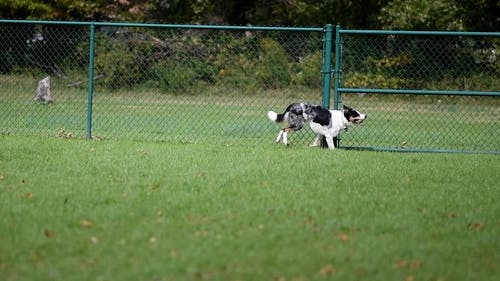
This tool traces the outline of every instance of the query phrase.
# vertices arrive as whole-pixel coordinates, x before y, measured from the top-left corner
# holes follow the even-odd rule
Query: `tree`
[[[458,15],[463,22],[467,30],[474,31],[488,31],[495,32],[499,31],[500,27],[500,1],[496,0],[478,0],[474,1],[466,0],[455,0],[458,8],[459,13]]]
[[[381,12],[378,18],[384,29],[422,30],[459,30],[463,29],[461,22],[457,17],[458,9],[453,0],[394,0],[381,9]]]
[[[65,20],[112,20],[139,21],[144,20],[144,7],[151,1],[129,0],[118,0],[114,1],[110,0],[84,1],[86,0],[53,1],[37,0],[2,0],[0,3],[0,18],[23,19]]]

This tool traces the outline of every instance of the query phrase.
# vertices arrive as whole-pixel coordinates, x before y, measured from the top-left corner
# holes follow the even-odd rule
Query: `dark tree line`
[[[339,24],[346,28],[369,29],[385,28],[390,29],[437,30],[498,31],[500,26],[500,2],[496,0],[346,0],[182,0],[103,0],[91,1],[79,0],[67,1],[53,0],[49,1],[43,0],[2,0],[0,4],[0,18],[22,19],[84,20],[107,21],[119,21],[171,23],[249,25],[310,26],[322,26],[327,23]]]

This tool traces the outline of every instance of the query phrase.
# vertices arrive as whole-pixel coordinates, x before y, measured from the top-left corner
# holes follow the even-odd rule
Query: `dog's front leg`
[[[334,150],[332,149],[336,149],[335,148],[333,140],[333,136],[325,136],[326,141],[329,149]]]

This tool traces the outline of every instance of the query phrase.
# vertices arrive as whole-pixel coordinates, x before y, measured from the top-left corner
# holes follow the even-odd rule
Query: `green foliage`
[[[103,77],[96,82],[96,86],[103,86],[112,89],[118,89],[124,87],[132,87],[143,82],[149,77],[149,73],[144,70],[149,68],[152,64],[153,60],[152,52],[153,46],[147,43],[136,41],[123,40],[120,38],[113,38],[103,34],[96,35],[95,62],[95,75]]]
[[[34,0],[2,0],[0,3],[0,18],[4,18],[23,19],[27,18],[30,19],[45,19],[49,18],[52,11],[50,4],[46,1]]]
[[[388,3],[388,5],[382,8],[378,18],[384,29],[392,29],[396,30],[400,29],[407,30],[462,30],[463,28],[457,16],[458,10],[453,0],[435,0],[431,1],[413,0],[395,0]]]
[[[408,83],[408,81],[402,78],[398,77],[393,77],[378,73],[363,73],[355,72],[348,75],[343,81],[343,86],[351,88],[374,88],[393,89],[397,89],[404,88]]]
[[[320,87],[322,79],[321,75],[321,71],[323,60],[321,51],[317,51],[308,55],[292,65],[291,77],[291,81],[292,85],[304,86],[311,88]]]
[[[500,2],[497,0],[477,0],[473,1],[467,0],[454,0],[459,10],[458,16],[460,20],[462,20],[467,30],[472,31],[481,31],[498,32],[500,24]]]
[[[217,0],[127,0],[119,1],[99,0],[95,1],[75,0],[70,1],[14,0],[2,0],[0,4],[0,17],[15,19],[38,19],[124,21],[166,23],[189,23],[243,25],[247,24],[260,25],[322,26],[327,23],[339,24],[345,28],[366,29],[377,29],[381,27],[395,29],[440,29],[451,30],[462,29],[472,31],[497,31],[500,21],[498,14],[498,2],[494,0],[473,1],[467,0],[393,0],[368,0],[364,1],[346,0],[327,1],[307,0],[255,0],[239,1]]]
[[[263,38],[260,43],[262,51],[262,53],[259,58],[256,68],[256,76],[265,89],[277,89],[285,87],[290,84],[290,68],[289,59],[283,47],[275,40],[268,38]]]
[[[255,73],[256,61],[260,53],[259,39],[255,37],[243,37],[239,38],[222,36],[213,39],[216,42],[209,42],[211,47],[211,53],[215,54],[213,62],[214,67],[217,71],[215,79],[218,86],[225,86],[236,87],[240,89],[247,89],[254,92],[259,86]]]
[[[166,91],[184,95],[186,90],[192,90],[203,81],[203,77],[202,72],[205,65],[196,58],[188,60],[170,60],[164,63],[156,63],[153,68],[152,71],[153,76],[151,78],[159,82],[159,87]]]
[[[246,92],[254,92],[260,89],[280,89],[292,85],[292,76],[294,76],[294,85],[298,85],[310,87],[319,87],[318,79],[322,79],[319,71],[315,71],[319,66],[313,64],[317,63],[321,64],[321,53],[309,56],[297,63],[290,62],[290,56],[276,40],[269,38],[257,38],[252,36],[236,37],[226,37],[222,35],[201,41],[195,37],[182,43],[183,48],[175,51],[176,55],[165,60],[156,62],[153,68],[154,77],[160,82],[160,86],[166,91],[183,91],[201,85],[215,85],[225,87],[235,87]]]

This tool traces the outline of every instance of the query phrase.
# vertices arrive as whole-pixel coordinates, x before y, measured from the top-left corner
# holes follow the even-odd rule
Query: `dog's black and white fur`
[[[267,115],[270,120],[277,122],[282,122],[287,121],[289,126],[280,130],[275,142],[283,141],[284,144],[288,145],[288,133],[300,130],[307,123],[316,135],[316,137],[311,146],[319,146],[322,138],[324,135],[329,149],[335,149],[333,138],[337,137],[342,129],[346,129],[353,124],[360,124],[366,119],[367,115],[344,105],[341,110],[329,110],[319,105],[313,105],[306,103],[293,103],[288,106],[283,113],[279,114],[273,111],[269,111]]]

